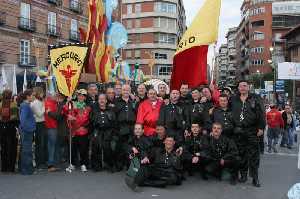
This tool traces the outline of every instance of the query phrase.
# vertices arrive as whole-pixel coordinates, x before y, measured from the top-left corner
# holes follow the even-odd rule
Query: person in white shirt
[[[36,168],[39,169],[46,169],[47,167],[47,132],[45,126],[45,120],[44,116],[45,112],[44,99],[45,95],[43,89],[40,87],[36,87],[33,89],[33,93],[35,98],[33,102],[31,102],[31,107],[34,114],[35,119],[36,123],[36,129],[34,139],[35,137],[35,156]]]

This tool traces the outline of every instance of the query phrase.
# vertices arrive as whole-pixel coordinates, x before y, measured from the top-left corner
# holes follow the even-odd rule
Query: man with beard
[[[243,80],[239,82],[238,87],[239,94],[233,97],[231,103],[231,108],[233,115],[233,120],[235,125],[234,134],[234,139],[237,146],[239,150],[239,156],[241,157],[240,170],[241,177],[240,180],[242,182],[247,182],[248,170],[249,168],[250,175],[253,179],[252,184],[256,187],[260,187],[258,176],[258,172],[260,161],[260,156],[259,137],[263,135],[263,131],[265,128],[266,123],[265,118],[265,109],[261,98],[254,94],[250,94],[249,91],[250,88],[248,82]]]
[[[116,115],[119,132],[118,138],[119,138],[118,152],[119,156],[119,161],[118,161],[120,169],[124,167],[124,166],[128,166],[128,160],[126,152],[128,140],[133,131],[135,122],[136,120],[136,112],[135,103],[130,97],[131,91],[131,87],[126,84],[122,86],[121,96],[117,100],[116,98],[115,109]]]
[[[114,172],[116,167],[115,163],[117,162],[116,153],[112,146],[113,139],[116,135],[116,118],[115,114],[112,110],[107,107],[107,99],[105,94],[99,94],[98,105],[92,111],[90,115],[90,120],[94,130],[92,134],[92,155],[91,159],[92,167],[95,171],[100,171],[104,168],[103,161],[107,165],[108,169],[112,172]]]

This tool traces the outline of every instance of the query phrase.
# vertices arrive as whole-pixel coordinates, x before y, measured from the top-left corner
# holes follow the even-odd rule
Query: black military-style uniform
[[[222,135],[224,135],[228,137],[228,138],[232,138],[233,134],[234,126],[233,116],[231,110],[228,108],[224,109],[219,107],[213,110],[211,115],[210,116],[210,129],[214,122],[217,122],[222,124]]]
[[[112,99],[114,100],[107,100],[107,107],[113,111],[116,112],[115,108],[116,110],[116,99]]]
[[[186,110],[185,108],[184,116],[186,124],[186,130],[190,130],[192,123],[198,123],[198,124],[206,129],[210,128],[209,127],[209,117],[208,110],[203,103],[193,101],[192,103],[186,105]]]
[[[192,98],[191,94],[188,94],[188,95],[184,97],[182,96],[180,96],[179,100],[178,100],[180,104],[188,104],[192,102]]]
[[[119,143],[118,146],[119,155],[118,162],[120,168],[121,168],[126,165],[127,166],[129,165],[128,158],[126,152],[127,148],[127,144],[130,136],[131,136],[134,129],[134,125],[136,120],[136,113],[135,102],[133,101],[129,98],[127,102],[121,98],[118,98],[115,103],[115,109],[117,122],[118,130]]]
[[[182,142],[184,139],[183,132],[184,134],[184,122],[183,117],[184,109],[182,104],[178,103],[177,104],[169,103],[168,105],[164,105],[161,107],[159,119],[158,118],[158,123],[162,124],[165,126],[167,134],[172,136],[173,135],[177,142]]]
[[[222,135],[217,139],[212,136],[209,136],[208,141],[209,147],[208,145],[206,156],[209,160],[205,168],[206,171],[214,174],[218,177],[220,177],[223,169],[226,168],[230,171],[232,179],[236,180],[237,179],[239,163],[239,155],[238,150],[234,142],[230,139],[225,136]],[[224,160],[224,164],[222,167],[219,160],[223,159]]]
[[[177,156],[175,150],[170,153],[166,152],[165,148],[154,148],[149,155],[150,164],[142,165],[141,166],[135,178],[135,183],[140,186],[164,187],[168,185],[181,185],[181,179],[182,161],[180,156]]]
[[[185,140],[183,156],[184,162],[184,169],[190,173],[191,174],[193,174],[194,171],[202,171],[203,169],[203,164],[202,163],[207,160],[206,153],[208,146],[208,138],[206,135],[202,135],[200,134],[196,136],[191,135],[191,136],[186,138]],[[199,162],[196,164],[192,164],[192,161],[193,157],[197,157],[199,158]]]
[[[259,138],[257,135],[258,129],[264,129],[266,124],[265,117],[265,111],[263,103],[260,97],[254,94],[250,94],[244,103],[241,100],[239,95],[232,97],[231,104],[231,108],[234,122],[235,126],[234,133],[234,139],[239,151],[239,156],[241,157],[240,170],[241,176],[245,179],[247,178],[248,168],[249,167],[250,176],[257,181],[258,177],[258,170],[260,161],[260,157]]]
[[[96,107],[95,106],[99,105],[98,104],[98,96],[95,96],[94,100],[92,97],[88,96],[87,95],[86,103],[88,107],[89,105],[92,109]]]
[[[139,154],[137,154],[138,158],[141,160],[146,157],[148,156],[150,150],[151,144],[151,142],[148,137],[144,136],[139,137],[139,139],[137,136],[133,136],[129,138],[128,144],[127,155],[131,155],[132,157],[136,156],[133,154],[132,148],[135,147],[139,152]]]
[[[116,127],[115,120],[116,122],[116,117],[114,112],[107,108],[103,110],[97,105],[92,111],[90,115],[90,120],[94,130],[91,135],[92,139],[92,155],[91,159],[92,163],[92,168],[96,171],[100,171],[103,167],[103,161],[106,163],[109,169],[113,169],[116,165],[114,164],[116,161]]]

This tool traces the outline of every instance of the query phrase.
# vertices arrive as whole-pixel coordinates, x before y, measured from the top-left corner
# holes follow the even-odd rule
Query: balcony
[[[36,58],[35,56],[25,55],[19,55],[19,61],[18,65],[21,67],[36,67],[37,65]]]
[[[70,30],[69,40],[71,41],[78,42],[80,41],[80,35],[78,31]]]
[[[50,36],[55,37],[59,37],[60,35],[60,28],[56,25],[47,24],[46,27],[47,31],[47,35]]]
[[[70,0],[70,4],[69,7],[70,5],[70,10],[77,13],[81,14],[82,12],[82,7],[80,2],[78,1],[80,0]]]
[[[6,22],[6,13],[4,12],[0,12],[0,26],[5,24]]]
[[[62,5],[62,1],[60,0],[48,0],[48,3],[52,4],[57,5],[57,6]]]
[[[27,31],[33,32],[36,31],[36,21],[28,18],[20,17],[19,16],[19,21],[18,28],[22,30]]]
[[[0,53],[0,64],[4,64],[6,60],[6,54],[2,53]]]

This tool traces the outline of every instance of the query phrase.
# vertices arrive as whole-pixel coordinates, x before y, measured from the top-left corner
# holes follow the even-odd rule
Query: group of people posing
[[[245,183],[250,175],[254,186],[260,187],[258,172],[260,161],[260,140],[265,128],[266,123],[265,108],[261,98],[254,94],[249,93],[249,83],[241,80],[238,85],[238,92],[234,96],[228,88],[221,92],[212,85],[190,89],[187,84],[182,84],[179,90],[171,90],[169,95],[165,84],[159,84],[158,91],[141,83],[134,92],[129,84],[117,84],[113,87],[108,87],[104,90],[99,91],[96,84],[89,84],[87,88],[77,90],[74,98],[67,98],[60,94],[50,95],[45,96],[42,88],[37,87],[32,90],[27,90],[19,96],[17,101],[12,100],[12,92],[6,89],[3,93],[0,106],[1,150],[1,168],[3,172],[14,172],[16,162],[21,173],[27,175],[37,171],[46,169],[50,172],[56,171],[71,160],[70,170],[79,168],[83,173],[89,170],[98,171],[107,170],[111,172],[116,172],[131,168],[133,161],[137,161],[139,165],[134,175],[126,178],[127,185],[133,189],[138,186],[147,186],[164,187],[168,185],[180,185],[185,176],[200,173],[203,179],[213,176],[222,180],[226,174],[230,174],[230,183],[234,185],[238,182]],[[20,152],[17,154],[18,138],[20,134]],[[69,155],[71,149],[71,158]]]

